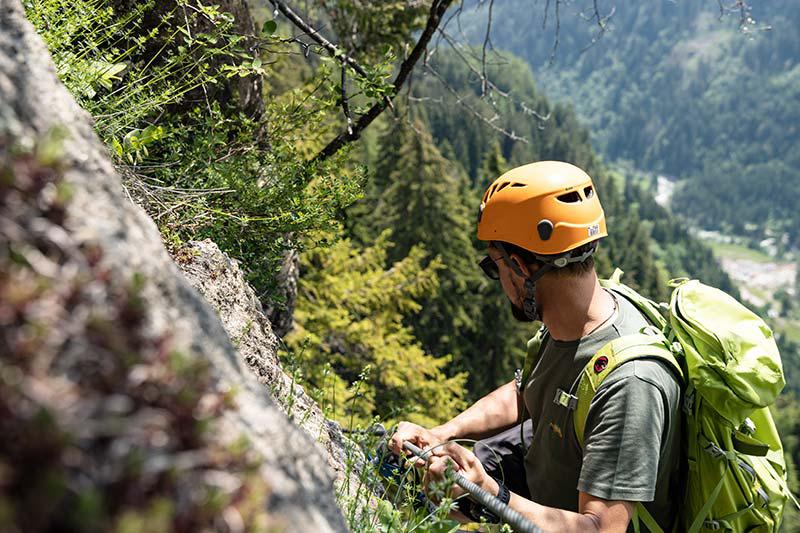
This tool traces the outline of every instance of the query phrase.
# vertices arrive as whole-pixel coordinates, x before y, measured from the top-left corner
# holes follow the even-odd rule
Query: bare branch
[[[424,63],[426,70],[439,80],[443,87],[455,97],[455,102],[492,129],[498,132],[512,140],[526,143],[530,142],[526,138],[519,136],[514,132],[497,125],[496,122],[500,117],[497,113],[492,117],[487,117],[466,102],[463,96],[444,79],[429,63]]]
[[[603,16],[600,13],[598,4],[598,0],[593,0],[593,11],[591,17],[583,17],[589,21],[595,21],[598,27],[598,31],[593,36],[589,44],[582,49],[580,53],[583,54],[597,43],[601,39],[608,29],[608,21],[613,17],[616,12],[616,6],[612,6],[611,10],[607,15]]]
[[[349,104],[346,88],[347,81],[346,74],[347,71],[346,62],[343,62],[341,69],[341,103],[343,111],[347,121],[347,130],[349,134],[352,134],[352,117],[350,113]]]
[[[460,30],[463,37],[463,30],[461,30],[460,16],[463,11],[463,2],[459,2],[457,7],[441,26],[441,29],[446,29],[452,20],[456,19]]]
[[[341,132],[310,160],[311,164],[321,162],[333,155],[346,145],[360,137],[362,131],[368,126],[391,104],[391,100],[398,94],[425,50],[441,21],[444,14],[454,0],[433,0],[426,24],[416,44],[408,56],[401,64],[398,72],[385,98],[371,106],[356,122],[352,129]],[[270,0],[278,3],[281,0]]]
[[[561,0],[556,0],[555,5],[555,10],[556,26],[555,31],[554,42],[549,62],[551,65],[555,62],[555,58],[560,41],[560,27],[561,23],[560,16],[560,10]]]
[[[482,85],[487,87],[489,91],[482,93],[481,99],[487,96],[491,93],[495,93],[510,101],[514,104],[519,106],[525,114],[532,116],[543,122],[549,120],[551,114],[542,115],[522,102],[514,99],[509,92],[504,91],[495,84],[485,72],[485,62],[483,72],[477,70],[471,63],[468,57],[463,54],[463,46],[442,29],[438,29],[440,33],[455,53],[462,61],[467,68],[481,80]],[[497,112],[497,109],[494,101],[490,99],[489,102]]]
[[[322,47],[333,57],[350,66],[357,73],[363,77],[368,77],[366,70],[356,61],[345,54],[333,43],[328,40],[294,11],[282,0],[270,0],[270,3],[288,19],[294,25]]]
[[[550,7],[550,0],[546,0],[542,24],[542,30],[546,29],[547,25],[548,16]]]
[[[772,29],[770,25],[758,25],[752,14],[752,8],[746,0],[734,0],[730,5],[725,5],[723,0],[717,0],[720,14],[720,21],[728,14],[735,14],[739,19],[739,30],[743,33],[751,33],[754,31],[768,31]]]
[[[485,35],[482,47],[481,63],[482,75],[482,81],[481,94],[485,96],[487,89],[487,81],[488,77],[486,71],[486,59],[487,49],[491,44],[491,36],[492,19],[494,0],[489,0],[488,12],[488,16]]]

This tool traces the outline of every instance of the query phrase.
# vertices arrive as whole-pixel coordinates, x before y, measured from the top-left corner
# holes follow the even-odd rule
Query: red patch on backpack
[[[595,373],[601,373],[607,366],[608,362],[608,358],[605,356],[602,356],[598,357],[594,364],[594,369]]]

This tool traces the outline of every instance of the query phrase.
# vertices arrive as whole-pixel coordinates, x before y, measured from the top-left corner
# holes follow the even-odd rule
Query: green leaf
[[[262,61],[260,57],[256,57],[253,61],[252,63],[252,67],[256,69],[260,68],[262,65]]]
[[[272,35],[277,29],[277,24],[275,20],[269,20],[264,23],[262,30],[262,35]]]

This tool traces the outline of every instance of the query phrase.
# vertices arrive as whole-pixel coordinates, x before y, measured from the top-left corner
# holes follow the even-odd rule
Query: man
[[[607,376],[591,402],[584,433],[584,446],[579,445],[573,429],[573,404],[553,401],[557,395],[574,394],[577,380],[593,355],[606,343],[649,326],[645,318],[623,297],[600,288],[592,255],[599,239],[607,235],[603,211],[590,176],[567,162],[537,162],[513,169],[496,180],[485,193],[480,207],[478,238],[489,242],[488,255],[480,264],[488,276],[500,282],[516,319],[524,321],[541,320],[547,332],[535,367],[520,392],[514,380],[503,385],[448,422],[429,430],[403,421],[389,443],[397,454],[406,440],[424,448],[440,445],[428,465],[428,478],[441,477],[448,462],[469,479],[502,499],[545,531],[573,532],[623,532],[629,529],[639,501],[665,531],[670,531],[680,497],[669,489],[679,486],[680,422],[680,380],[665,363],[654,359],[637,359],[621,365]],[[484,461],[468,450],[449,441],[459,438],[493,438],[482,441],[498,451],[499,461],[480,442],[474,449]],[[522,446],[519,425],[524,420],[526,433]]]

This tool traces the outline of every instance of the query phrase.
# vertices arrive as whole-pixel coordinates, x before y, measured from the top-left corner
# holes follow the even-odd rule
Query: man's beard
[[[523,309],[512,302],[509,302],[512,310],[512,314],[517,321],[524,322],[534,322],[535,320],[527,316]]]

